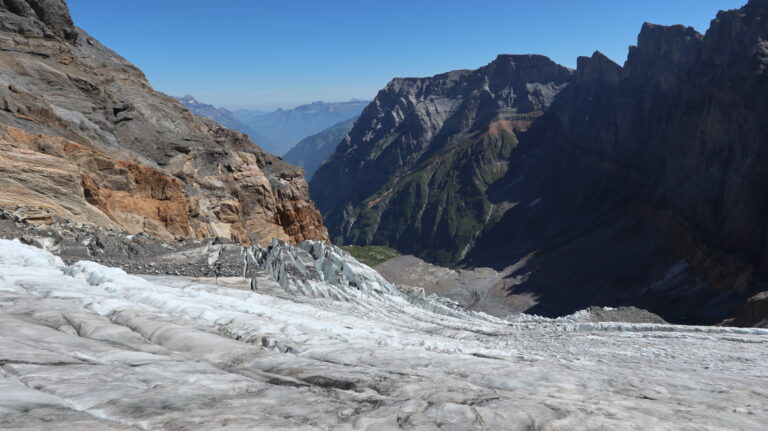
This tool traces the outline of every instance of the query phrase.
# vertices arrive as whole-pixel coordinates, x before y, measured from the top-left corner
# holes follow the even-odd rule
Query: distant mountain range
[[[266,150],[274,154],[283,155],[304,138],[317,133],[337,123],[360,115],[361,111],[371,102],[358,100],[343,102],[315,102],[286,110],[281,109],[265,114],[261,111],[245,110],[237,110],[233,112],[236,118],[261,134],[269,141],[262,145]]]
[[[187,95],[182,97],[176,97],[182,104],[194,114],[211,119],[223,126],[240,132],[248,135],[251,141],[264,148],[268,147],[269,140],[257,131],[241,121],[229,110],[201,102],[191,95]]]
[[[338,144],[342,141],[352,128],[358,117],[354,117],[335,124],[328,128],[314,135],[309,136],[303,139],[286,154],[283,158],[288,162],[303,168],[307,179],[311,179],[314,173],[322,163],[326,161],[334,152]]]
[[[305,143],[301,148],[328,148],[329,141],[339,137],[333,148],[323,152],[322,160],[299,149],[292,154],[293,162],[301,167],[314,166],[311,172],[330,155],[338,142],[347,132],[340,133],[339,123],[358,117],[369,101],[355,100],[344,102],[315,102],[290,109],[279,109],[270,112],[259,110],[240,109],[233,112],[223,108],[201,102],[189,94],[177,99],[194,114],[211,119],[226,127],[247,134],[251,140],[272,154],[285,155],[303,139],[316,134],[323,134],[309,143]],[[322,133],[327,129],[333,129],[327,133]]]

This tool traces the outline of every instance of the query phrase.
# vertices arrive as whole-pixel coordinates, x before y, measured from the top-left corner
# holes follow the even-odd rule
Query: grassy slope
[[[350,245],[340,247],[349,253],[359,261],[369,266],[373,267],[393,258],[401,255],[401,253],[394,249],[384,246],[374,246],[376,245],[361,246]]]
[[[394,179],[383,191],[379,191],[354,209],[355,222],[342,241],[355,244],[364,244],[372,242],[394,245],[405,253],[414,254],[434,263],[451,266],[460,259],[465,248],[484,227],[491,211],[490,201],[485,193],[487,187],[506,172],[506,160],[517,142],[514,135],[503,132],[494,136],[484,136],[466,140],[453,148],[434,155],[405,177]]]

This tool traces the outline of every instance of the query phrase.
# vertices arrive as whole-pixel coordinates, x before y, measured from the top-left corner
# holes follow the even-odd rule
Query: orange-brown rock
[[[180,181],[158,170],[132,162],[115,159],[101,152],[59,137],[29,133],[19,129],[0,125],[0,171],[3,175],[0,206],[15,208],[19,206],[39,208],[64,218],[125,230],[130,233],[144,232],[166,239],[176,239],[193,236],[198,238],[221,236],[245,243],[255,242],[264,243],[274,237],[291,242],[323,236],[322,220],[312,206],[293,199],[292,194],[300,184],[291,185],[291,178],[279,179],[285,190],[278,196],[268,196],[271,187],[266,176],[254,166],[253,154],[235,152],[229,168],[236,172],[223,172],[219,175],[201,176],[199,183],[193,174],[187,178],[195,187],[209,192],[190,199]]]
[[[39,208],[56,215],[84,223],[171,238],[220,236],[244,243],[269,243],[273,237],[292,242],[308,239],[328,239],[320,214],[308,197],[308,187],[301,170],[260,149],[241,134],[224,128],[211,121],[195,116],[174,99],[153,90],[140,70],[73,25],[61,1],[35,0],[43,8],[9,8],[0,1],[0,123],[3,127],[0,154],[0,207]],[[34,11],[45,9],[44,17]]]
[[[74,164],[55,156],[36,151],[23,144],[13,141],[5,127],[0,130],[0,207],[16,210],[17,208],[45,210],[40,214],[51,214],[80,223],[88,223],[116,229],[120,227],[97,208],[87,202],[84,196],[79,168]]]
[[[9,184],[0,191],[0,204],[4,206],[20,206],[41,208],[59,216],[81,222],[122,229],[131,233],[146,232],[165,239],[171,239],[191,236],[192,230],[189,223],[187,195],[179,181],[157,170],[129,162],[114,159],[102,153],[64,139],[47,135],[29,133],[8,126],[0,126],[0,170],[3,174],[3,182]]]

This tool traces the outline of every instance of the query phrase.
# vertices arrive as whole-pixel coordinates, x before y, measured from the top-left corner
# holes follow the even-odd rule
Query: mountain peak
[[[578,82],[599,81],[599,82],[616,83],[621,79],[622,71],[622,67],[603,54],[599,51],[595,51],[591,57],[582,56],[577,58],[577,65],[576,78]]]
[[[181,97],[177,97],[177,99],[185,105],[197,105],[202,104],[193,96],[188,94]]]
[[[555,62],[548,57],[543,55],[533,54],[500,54],[490,63],[486,67],[492,66],[499,67],[509,68],[510,71],[514,70],[518,73],[525,70],[555,71],[568,74],[570,69]],[[531,79],[536,80],[535,76],[522,79]]]
[[[397,244],[405,253],[422,253],[443,263],[452,264],[462,258],[462,250],[486,219],[484,209],[492,206],[484,192],[489,183],[507,168],[506,160],[518,138],[517,134],[528,129],[550,105],[560,91],[573,81],[573,71],[541,55],[519,55],[503,54],[477,70],[459,70],[423,78],[396,78],[380,91],[373,102],[367,107],[329,161],[319,167],[311,182],[312,197],[325,213],[326,220],[337,239],[349,244]],[[423,212],[417,224],[406,221],[417,207]],[[444,172],[462,172],[459,179]]]
[[[531,63],[535,64],[545,62],[553,62],[550,58],[546,56],[538,54],[498,54],[496,58],[492,63],[501,62],[512,62],[527,63]]]
[[[667,26],[654,24],[645,22],[638,37],[637,49],[648,55],[677,64],[689,62],[697,56],[703,39],[703,35],[696,31],[693,27],[680,25]]]

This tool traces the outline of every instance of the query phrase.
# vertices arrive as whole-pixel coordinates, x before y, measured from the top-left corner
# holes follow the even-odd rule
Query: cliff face
[[[154,91],[138,69],[73,25],[65,4],[58,0],[7,0],[0,3],[0,122],[3,126],[0,165],[8,174],[3,181],[29,193],[15,193],[8,186],[0,189],[0,202],[4,207],[29,206],[98,225],[121,228],[131,232],[144,231],[167,238],[223,236],[244,243],[267,243],[274,237],[292,242],[308,239],[328,239],[319,213],[309,199],[307,185],[300,170],[263,151],[241,134],[194,115],[174,99]],[[66,173],[60,177],[54,167]]]
[[[672,322],[717,323],[755,293],[768,289],[766,163],[768,156],[768,71],[768,0],[753,0],[740,10],[719,13],[705,36],[688,27],[645,24],[623,68],[599,53],[579,59],[573,78],[564,74],[562,80],[527,78],[527,82],[569,82],[561,91],[552,91],[536,120],[511,134],[515,138],[490,158],[481,141],[473,141],[462,155],[451,160],[450,143],[428,151],[424,142],[453,142],[441,127],[452,114],[465,112],[447,89],[462,88],[474,72],[457,72],[426,80],[396,80],[383,90],[362,117],[378,121],[360,121],[330,162],[312,179],[313,193],[328,221],[333,237],[356,243],[383,243],[437,262],[496,267],[508,276],[502,287],[509,294],[534,299],[528,312],[561,316],[590,305],[636,305],[653,311]],[[463,194],[430,176],[418,183],[426,159],[445,163],[433,171],[464,184]],[[457,223],[453,226],[472,226],[468,231],[441,228],[449,221],[460,220],[461,211],[445,211],[450,208],[475,208],[471,223]],[[493,120],[483,115],[473,117],[476,130],[493,130]],[[441,196],[437,211],[430,212],[422,196]],[[409,195],[397,187],[405,179],[410,180]],[[500,167],[499,171],[472,169],[482,164]],[[446,250],[446,254],[431,254],[429,247]],[[380,201],[389,207],[373,213]],[[395,225],[407,234],[391,234]],[[423,236],[424,224],[434,236]],[[412,246],[412,237],[424,248]],[[411,92],[399,91],[408,83]],[[396,202],[392,196],[409,196]]]
[[[493,63],[474,71],[457,71],[428,78],[395,79],[386,86],[366,109],[329,161],[318,169],[312,180],[312,194],[324,214],[334,240],[352,244],[381,244],[393,246],[402,252],[417,254],[440,263],[453,263],[462,257],[475,237],[498,212],[486,195],[487,187],[506,173],[508,156],[517,143],[517,134],[527,129],[551,103],[557,93],[570,81],[573,72],[541,56],[499,56]]]

